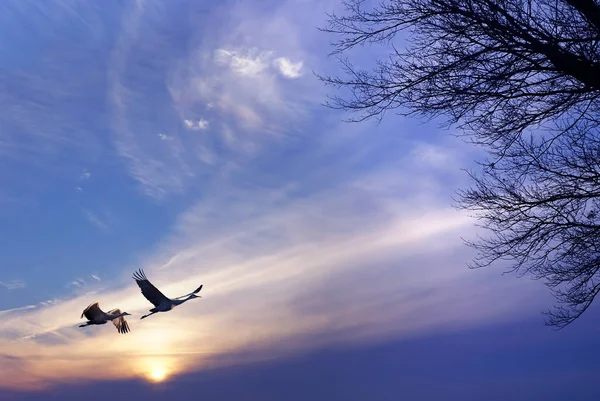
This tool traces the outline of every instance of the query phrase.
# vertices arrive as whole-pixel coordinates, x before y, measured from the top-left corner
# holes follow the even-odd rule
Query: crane
[[[141,320],[157,312],[166,312],[171,310],[175,307],[182,304],[188,300],[202,297],[195,295],[203,288],[203,284],[194,291],[188,294],[172,299],[168,298],[155,287],[146,277],[142,269],[133,273],[133,278],[139,286],[144,297],[150,301],[155,307],[148,311],[152,312],[141,317]]]
[[[81,318],[85,317],[89,320],[84,324],[78,327],[85,327],[91,325],[98,325],[105,324],[109,321],[112,321],[119,333],[124,334],[130,332],[129,326],[124,317],[130,315],[129,313],[120,311],[120,309],[113,309],[108,312],[105,312],[100,309],[98,302],[94,302],[84,309]]]

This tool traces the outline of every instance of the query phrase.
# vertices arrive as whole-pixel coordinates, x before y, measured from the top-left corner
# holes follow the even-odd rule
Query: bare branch
[[[442,117],[446,124],[459,126],[465,139],[485,147],[492,159],[480,164],[481,172],[469,172],[474,186],[459,192],[457,207],[470,210],[489,234],[467,243],[479,252],[471,267],[488,266],[501,259],[512,262],[511,271],[545,281],[559,302],[556,309],[548,312],[548,324],[558,328],[565,327],[587,310],[600,290],[600,100],[600,2],[592,0],[384,0],[370,9],[363,0],[345,0],[346,14],[330,15],[329,24],[323,31],[337,38],[332,44],[334,54],[340,62],[343,72],[341,77],[318,76],[323,82],[347,93],[330,97],[327,106],[354,112],[351,121],[381,119],[387,111],[429,118]],[[358,70],[344,54],[351,49],[366,44],[381,44],[389,47],[389,57],[378,61],[371,70]]]

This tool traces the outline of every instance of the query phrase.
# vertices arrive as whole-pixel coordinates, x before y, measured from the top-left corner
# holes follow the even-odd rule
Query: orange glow
[[[148,312],[150,305],[128,276],[125,284],[115,280],[115,288],[110,287],[96,294],[74,295],[57,303],[30,308],[0,311],[0,392],[6,388],[31,389],[82,380],[140,379],[156,385],[170,381],[179,375],[203,369],[218,368],[322,346],[313,334],[333,330],[347,332],[347,337],[336,336],[334,341],[372,341],[377,338],[428,329],[450,317],[464,319],[463,288],[447,285],[462,277],[451,269],[438,270],[426,275],[421,274],[418,266],[404,268],[401,283],[411,291],[420,288],[441,288],[439,297],[410,300],[400,308],[386,308],[387,300],[399,292],[398,281],[382,279],[352,295],[357,301],[322,304],[307,296],[315,283],[321,283],[323,275],[333,277],[344,272],[348,264],[368,259],[376,252],[408,252],[431,251],[431,244],[416,248],[415,243],[431,237],[431,241],[472,221],[439,213],[412,219],[392,219],[372,231],[350,231],[314,242],[302,242],[274,251],[269,248],[259,255],[232,261],[218,255],[229,255],[229,241],[214,247],[215,256],[207,257],[205,242],[192,243],[178,250],[177,268],[156,269],[156,282],[167,295],[183,294],[203,283],[211,283],[209,297],[187,303],[173,311],[141,320],[139,316]],[[127,318],[132,332],[123,335],[118,334],[112,324],[96,327],[79,328],[81,309],[97,298],[105,308],[120,306],[134,315]],[[467,314],[473,320],[489,316],[486,308]],[[431,309],[440,304],[439,313],[421,314],[424,308]],[[211,268],[199,272],[195,267],[204,265],[208,258]],[[332,336],[320,336],[325,343]],[[287,226],[289,218],[280,218]],[[178,277],[168,279],[172,271]]]

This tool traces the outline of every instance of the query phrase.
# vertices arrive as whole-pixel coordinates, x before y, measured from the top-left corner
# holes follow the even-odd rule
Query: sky
[[[462,169],[471,167],[482,152],[434,124],[389,114],[382,122],[347,123],[345,114],[322,105],[330,91],[312,73],[335,74],[340,66],[329,56],[331,37],[317,30],[341,4],[335,0],[240,1],[60,1],[29,2],[9,0],[0,3],[0,232],[3,261],[0,268],[0,400],[71,400],[142,396],[147,400],[184,399],[193,394],[206,400],[484,400],[598,400],[600,393],[595,380],[600,373],[600,328],[597,306],[561,332],[545,327],[542,312],[554,304],[544,283],[503,273],[505,265],[471,271],[466,265],[474,255],[461,239],[477,235],[475,220],[452,207],[454,192],[470,183]],[[152,307],[130,276],[140,267],[159,289],[173,298],[203,285],[201,296],[169,312],[138,319]],[[82,310],[96,300],[105,311],[115,308],[127,311],[131,333],[119,334],[112,324],[80,328]],[[360,48],[354,54],[356,65],[368,67],[386,49]]]

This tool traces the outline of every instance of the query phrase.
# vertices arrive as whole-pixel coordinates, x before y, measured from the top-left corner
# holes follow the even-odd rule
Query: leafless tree
[[[600,288],[600,2],[596,0],[384,0],[372,6],[361,0],[346,0],[344,15],[332,14],[324,31],[334,36],[333,50],[343,67],[342,77],[318,76],[326,83],[349,92],[331,97],[328,106],[353,111],[352,121],[383,117],[386,112],[442,119],[446,124],[458,126],[463,137],[486,148],[490,158],[480,162],[481,169],[470,174],[474,182],[472,188],[459,192],[458,207],[472,211],[489,234],[469,243],[479,252],[472,267],[487,266],[498,260],[509,260],[517,274],[529,273],[547,283],[559,302],[549,313],[547,324],[561,329],[578,318],[592,303]],[[389,47],[389,58],[378,60],[371,69],[358,69],[345,54],[354,47],[366,44],[381,44]]]

